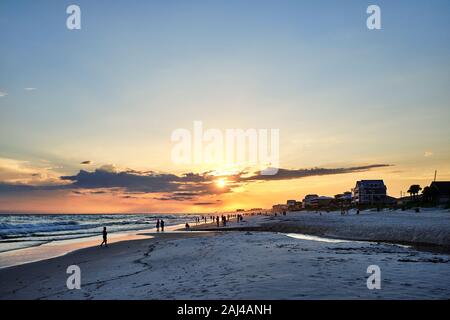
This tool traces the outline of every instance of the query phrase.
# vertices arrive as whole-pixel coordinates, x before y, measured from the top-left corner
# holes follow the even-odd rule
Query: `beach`
[[[379,212],[375,209],[365,210],[359,213],[354,209],[349,210],[348,214],[342,215],[338,212],[312,211],[291,212],[284,216],[280,213],[276,214],[260,214],[254,213],[240,224],[233,219],[224,227],[221,223],[218,229],[260,231],[307,234],[330,238],[391,243],[408,245],[427,250],[435,250],[443,252],[450,252],[450,210],[431,208],[423,209],[418,213],[413,210],[392,210],[386,209]],[[216,224],[198,224],[194,228],[198,230],[216,230]]]
[[[450,256],[442,250],[427,250],[400,243],[414,239],[418,244],[423,242],[439,248],[446,246],[449,232],[448,210],[425,212],[421,215],[411,212],[364,212],[359,215],[342,216],[338,213],[289,213],[285,216],[245,216],[242,223],[229,222],[227,232],[215,231],[215,224],[198,224],[197,228],[211,230],[206,232],[183,232],[149,233],[150,238],[116,242],[105,248],[95,246],[77,250],[59,257],[7,268],[0,270],[0,299],[295,299],[448,299],[450,295]],[[70,290],[65,286],[68,275],[65,271],[69,265],[78,265],[81,271],[81,289]],[[381,290],[369,290],[367,286],[367,268],[372,265],[378,265],[381,271]],[[370,230],[370,221],[376,221],[366,240],[358,239],[361,235],[351,233],[358,218],[363,230]],[[311,230],[320,223],[322,231],[309,234],[299,233],[299,226],[308,227],[309,220]],[[403,223],[396,226],[397,236],[384,237],[392,232],[384,226],[400,219]],[[263,229],[275,225],[292,226],[289,232],[267,231]],[[435,235],[423,239],[416,239],[426,229]],[[345,233],[349,238],[338,237]]]

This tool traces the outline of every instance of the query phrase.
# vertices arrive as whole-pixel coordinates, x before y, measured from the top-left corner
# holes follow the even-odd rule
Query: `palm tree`
[[[417,185],[411,185],[407,192],[412,196],[414,200],[416,199],[416,195],[418,195],[421,189],[422,191],[422,189],[419,185],[415,184]]]

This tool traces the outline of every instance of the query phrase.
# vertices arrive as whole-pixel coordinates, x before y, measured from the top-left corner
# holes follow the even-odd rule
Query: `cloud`
[[[112,190],[102,190],[86,191],[72,190],[72,193],[82,195],[88,195],[105,194],[110,194]]]
[[[71,185],[63,185],[59,184],[51,185],[32,185],[20,183],[6,183],[0,182],[0,194],[4,193],[15,192],[22,192],[45,191],[69,190],[71,189]]]
[[[6,92],[2,91],[0,91],[0,97],[4,97],[8,95]]]
[[[23,89],[26,91],[33,91],[37,90],[37,88],[31,87],[27,87]]]
[[[208,172],[202,173],[186,173],[182,175],[167,173],[159,173],[151,171],[139,171],[130,169],[122,171],[111,165],[105,165],[93,171],[80,170],[76,175],[60,176],[60,184],[34,186],[26,184],[0,183],[0,192],[28,191],[41,190],[71,190],[75,194],[96,194],[113,193],[128,198],[132,198],[137,195],[156,194],[152,199],[163,201],[191,201],[204,196],[213,196],[233,192],[233,189],[248,183],[263,181],[284,180],[298,179],[308,177],[360,172],[366,171],[377,168],[388,167],[388,164],[374,164],[370,165],[338,168],[283,169],[279,169],[277,175],[269,176],[263,175],[259,172],[254,174],[243,172],[227,176],[227,186],[220,188],[216,183],[217,177]],[[214,204],[209,202],[197,202],[198,205]]]
[[[379,168],[388,167],[392,165],[386,164],[373,164],[371,165],[360,166],[341,168],[321,168],[299,169],[278,169],[277,174],[273,175],[263,175],[259,173],[255,175],[241,178],[240,181],[247,181],[270,180],[287,180],[303,178],[314,176],[319,176],[340,174],[360,172],[367,171],[375,168]]]
[[[92,162],[89,160],[85,160],[87,161],[83,161],[79,164],[86,165],[90,165]]]
[[[427,151],[424,153],[424,157],[432,157],[433,156],[433,152],[431,151]]]
[[[39,165],[31,163],[27,161],[5,158],[0,157],[0,182],[6,183],[17,184],[43,184],[41,185],[59,183],[61,182],[59,178],[60,174],[58,174],[46,166],[41,164]]]
[[[92,172],[89,172],[81,169],[77,175],[69,176],[62,176],[61,180],[72,181],[72,187],[89,189],[98,188],[122,188],[128,191],[145,192],[149,193],[158,192],[166,192],[175,191],[179,189],[178,181],[181,179],[175,175],[169,174],[156,174],[152,173],[148,174],[141,174],[134,171],[125,171],[121,172],[110,166],[104,166]]]
[[[194,205],[199,206],[204,206],[215,205],[218,203],[214,202],[198,202],[194,203]]]
[[[109,164],[101,166],[98,170],[101,171],[114,173],[118,171],[116,167],[114,167],[116,166],[112,164]]]

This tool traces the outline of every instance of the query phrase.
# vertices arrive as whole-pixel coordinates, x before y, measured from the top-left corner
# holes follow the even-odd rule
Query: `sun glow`
[[[215,182],[218,187],[222,188],[226,186],[227,180],[224,178],[220,178],[215,181]]]

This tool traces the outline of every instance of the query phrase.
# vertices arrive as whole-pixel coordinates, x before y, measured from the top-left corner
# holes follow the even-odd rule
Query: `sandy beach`
[[[424,213],[421,217],[411,212],[399,213],[375,213],[369,212],[356,216],[341,216],[335,213],[325,213],[321,216],[311,213],[290,213],[286,216],[247,216],[239,225],[235,222],[230,223],[228,232],[173,232],[152,234],[153,238],[118,242],[106,248],[92,247],[75,251],[59,257],[0,270],[0,299],[7,299],[448,299],[450,295],[450,280],[449,255],[441,252],[418,250],[413,247],[379,241],[366,241],[351,239],[352,221],[358,219],[363,230],[369,230],[369,221],[374,221],[370,235],[374,239],[385,233],[390,235],[390,230],[379,229],[393,219],[405,221],[396,228],[397,238],[384,239],[402,242],[406,234],[418,236],[426,227],[435,237],[424,238],[428,244],[448,245],[448,211]],[[307,225],[307,220],[327,226],[327,230],[315,235],[287,232],[248,231],[243,229],[261,227],[268,223],[272,225]],[[379,265],[382,273],[382,290],[369,290],[366,285],[368,265]],[[66,286],[66,268],[70,265],[78,265],[81,270],[81,290],[69,290]],[[345,233],[351,238],[337,239],[337,235]],[[215,228],[214,224],[197,226],[203,228]]]
[[[87,248],[76,250],[70,253],[54,258],[7,268],[0,270],[0,281],[2,285],[0,291],[0,299],[90,299],[95,298],[90,294],[102,288],[105,284],[138,275],[152,268],[145,261],[156,247],[169,240],[194,237],[204,237],[210,233],[162,233],[157,236],[142,240],[131,240],[114,243],[105,248],[101,248],[97,245]],[[66,270],[69,265],[78,265],[82,271],[82,290],[68,290],[66,286],[67,277]],[[126,299],[122,292],[115,292],[114,297]],[[136,284],[129,283],[132,289]]]
[[[291,212],[284,216],[280,214],[264,214],[247,216],[243,222],[237,223],[234,218],[224,227],[221,223],[219,229],[215,223],[193,225],[194,230],[210,230],[263,231],[285,233],[298,233],[331,238],[361,241],[370,241],[409,245],[420,249],[450,253],[450,211],[446,209],[423,209],[418,214],[412,210],[400,211],[384,210],[378,213],[375,209],[362,211],[358,215],[353,208],[346,216],[336,212]]]

